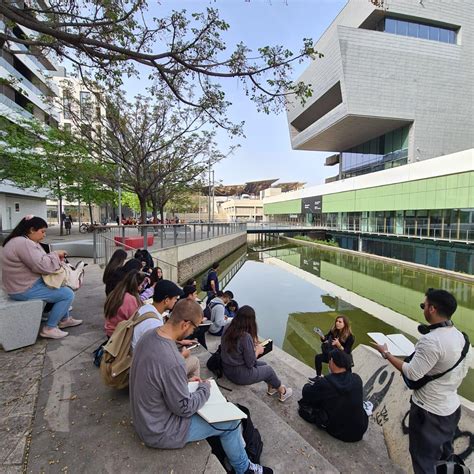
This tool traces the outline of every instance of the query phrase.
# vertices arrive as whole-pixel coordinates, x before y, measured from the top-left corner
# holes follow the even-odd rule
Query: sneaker
[[[66,337],[68,334],[67,332],[63,331],[56,327],[52,328],[48,328],[46,326],[42,328],[40,332],[40,336],[44,338],[59,339]]]
[[[292,389],[288,387],[285,387],[286,390],[285,393],[280,395],[279,400],[280,402],[284,402],[289,398],[292,396]]]
[[[271,468],[257,464],[255,464],[249,461],[249,465],[246,471],[245,470],[245,474],[273,474],[273,470]]]
[[[78,325],[82,324],[83,320],[75,319],[71,317],[68,318],[63,320],[59,322],[59,328],[62,329],[70,327],[78,326]]]
[[[323,377],[322,375],[320,376],[316,375],[315,377],[308,377],[308,380],[313,383],[314,383],[319,380],[319,379]]]

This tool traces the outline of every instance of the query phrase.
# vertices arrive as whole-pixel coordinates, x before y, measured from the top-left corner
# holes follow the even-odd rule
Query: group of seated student
[[[19,301],[42,300],[50,305],[46,323],[41,327],[40,336],[44,338],[59,339],[66,337],[69,333],[63,329],[80,325],[83,321],[70,316],[71,305],[74,299],[74,293],[69,287],[49,288],[44,282],[42,276],[55,273],[61,268],[61,264],[67,256],[66,251],[62,250],[49,251],[48,246],[40,243],[45,237],[48,226],[45,220],[38,216],[28,215],[21,219],[17,225],[3,241],[3,251],[1,256],[2,280],[6,292],[11,299]]]
[[[109,336],[119,321],[132,317],[137,311],[140,316],[151,312],[155,317],[144,320],[135,327],[132,340],[133,359],[130,374],[130,389],[131,411],[135,429],[145,444],[151,447],[166,449],[177,449],[190,442],[204,439],[211,436],[219,436],[228,460],[236,473],[272,473],[270,468],[251,463],[247,456],[237,421],[209,424],[196,413],[208,400],[210,393],[210,382],[200,379],[200,362],[186,347],[203,338],[205,347],[204,313],[198,299],[195,279],[188,280],[183,289],[171,281],[162,279],[153,282],[153,303],[144,303],[140,298],[140,288],[145,278],[144,273],[134,268],[126,274],[109,295],[105,305],[106,331]],[[351,371],[352,361],[350,354],[354,340],[347,317],[339,315],[329,333],[322,337],[323,357],[316,357],[317,376],[304,386],[299,404],[299,415],[338,439],[349,442],[360,441],[368,426],[368,418],[363,406],[362,380]],[[240,386],[264,382],[268,396],[276,396],[283,403],[292,396],[293,390],[283,384],[272,367],[258,358],[265,352],[258,338],[258,327],[254,309],[247,305],[238,308],[231,291],[219,292],[211,301],[211,318],[221,337],[221,355],[223,372],[227,379]],[[190,380],[199,382],[197,390],[190,394],[187,384]],[[330,374],[322,377],[322,363],[328,361]],[[226,310],[233,312],[233,317],[226,315]]]

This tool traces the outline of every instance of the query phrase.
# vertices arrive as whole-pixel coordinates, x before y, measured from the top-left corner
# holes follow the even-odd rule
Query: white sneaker
[[[67,332],[63,331],[56,327],[52,328],[50,328],[46,326],[45,326],[41,329],[40,334],[40,336],[44,338],[59,339],[66,337],[68,334]]]
[[[60,321],[58,325],[60,329],[64,329],[64,328],[77,326],[81,324],[82,324],[83,320],[75,319],[71,317],[68,318]]]

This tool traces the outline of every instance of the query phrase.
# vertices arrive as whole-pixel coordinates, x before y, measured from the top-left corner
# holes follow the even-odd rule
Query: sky
[[[323,183],[325,178],[335,174],[334,167],[324,167],[324,158],[332,153],[292,150],[290,140],[286,113],[268,115],[257,112],[255,104],[248,99],[235,78],[221,81],[228,99],[233,103],[229,110],[229,117],[236,122],[245,121],[244,132],[246,138],[230,139],[224,131],[218,133],[218,142],[222,151],[228,150],[229,144],[239,143],[240,147],[229,157],[214,166],[216,183],[235,184],[263,179],[280,178],[280,182],[299,181],[312,185]],[[149,3],[151,13],[157,16],[162,16],[171,10],[186,9],[189,13],[204,11],[208,6],[219,9],[221,18],[230,25],[230,29],[222,35],[231,51],[240,40],[253,50],[262,46],[280,44],[293,51],[301,50],[304,38],[311,38],[316,42],[345,4],[347,0],[162,0],[158,3],[152,0]],[[309,61],[295,65],[293,76],[296,80],[308,65]]]

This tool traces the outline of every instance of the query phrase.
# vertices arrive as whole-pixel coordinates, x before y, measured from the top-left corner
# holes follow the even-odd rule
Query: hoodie
[[[368,427],[368,418],[363,407],[363,390],[362,381],[359,375],[349,372],[345,372],[336,374],[334,373],[319,379],[313,384],[306,384],[303,388],[301,403],[311,405],[314,409],[324,412],[323,417],[325,421],[323,428],[332,436],[343,441],[350,442],[360,441]]]

